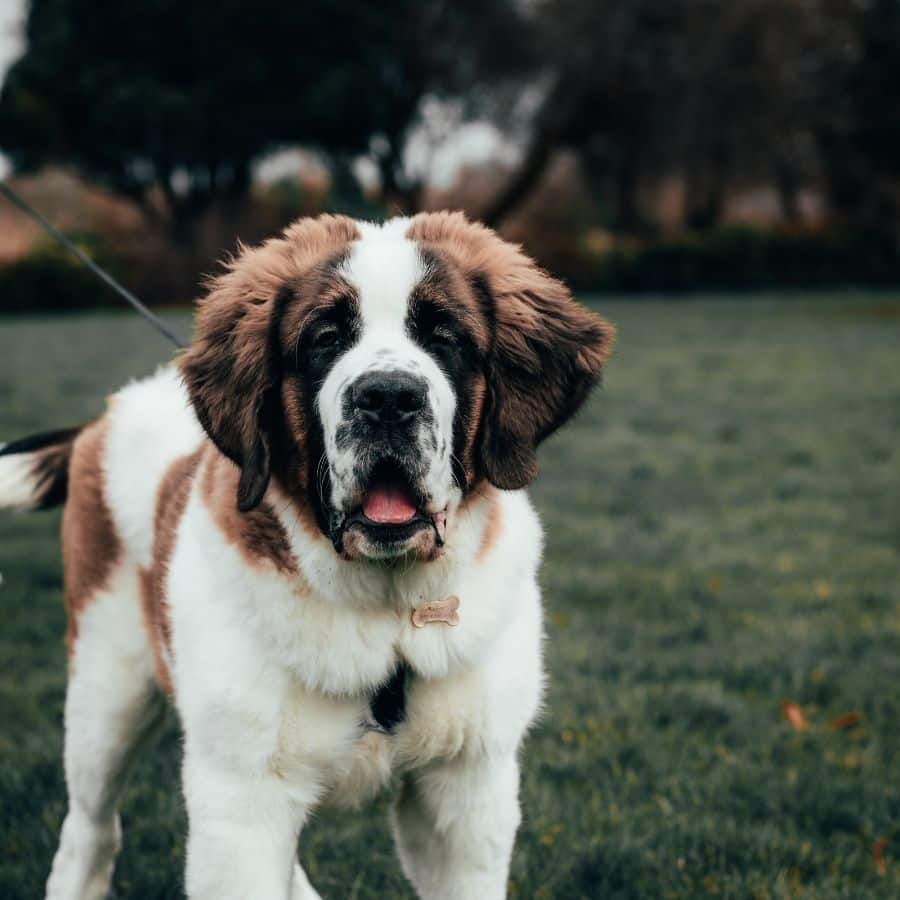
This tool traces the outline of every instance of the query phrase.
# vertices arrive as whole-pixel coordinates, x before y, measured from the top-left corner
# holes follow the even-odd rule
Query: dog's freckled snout
[[[410,423],[425,406],[427,394],[426,382],[421,378],[406,372],[373,372],[360,377],[352,387],[352,400],[354,408],[358,413],[371,422],[383,425]]]

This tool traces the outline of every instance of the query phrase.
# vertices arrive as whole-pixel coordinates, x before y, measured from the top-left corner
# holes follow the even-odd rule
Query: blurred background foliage
[[[635,291],[897,283],[900,275],[900,1],[888,0],[387,0],[376,5],[355,0],[177,2],[173,0],[31,0],[25,11],[22,53],[9,69],[0,92],[0,144],[22,193],[113,266],[127,285],[153,304],[178,304],[195,297],[203,274],[241,238],[251,242],[273,233],[294,217],[327,209],[372,217],[457,206],[497,227],[579,288]],[[16,212],[2,207],[0,218],[0,309],[94,305],[114,298],[80,280]]]

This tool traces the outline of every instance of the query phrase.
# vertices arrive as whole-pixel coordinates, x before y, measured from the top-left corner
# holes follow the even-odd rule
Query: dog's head
[[[576,304],[565,287],[490,230],[457,214],[435,213],[375,225],[329,216],[298,221],[279,238],[240,253],[200,303],[196,337],[180,363],[197,415],[213,442],[242,469],[236,503],[245,512],[260,503],[272,477],[288,495],[314,510],[319,527],[346,558],[391,559],[404,556],[427,560],[440,556],[448,520],[466,494],[485,480],[504,490],[526,486],[537,473],[536,446],[577,410],[598,378],[614,334],[608,322]]]

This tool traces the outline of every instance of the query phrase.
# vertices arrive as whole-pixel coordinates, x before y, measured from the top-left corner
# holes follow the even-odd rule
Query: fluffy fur
[[[53,900],[104,898],[121,836],[116,804],[131,761],[154,729],[162,691],[172,695],[184,728],[183,786],[189,818],[186,888],[190,898],[292,900],[319,896],[295,861],[298,835],[310,812],[321,803],[359,804],[397,780],[391,824],[401,865],[420,898],[503,898],[519,818],[517,753],[538,711],[543,687],[541,607],[537,579],[542,540],[538,519],[522,489],[536,474],[535,446],[575,411],[596,381],[613,339],[610,325],[576,305],[563,286],[489,231],[457,215],[433,214],[377,226],[336,217],[303,220],[260,248],[242,251],[200,304],[196,337],[178,365],[120,390],[96,423],[0,454],[0,505],[40,506],[50,482],[69,484],[63,531],[70,655],[65,754],[69,806],[46,894]],[[417,511],[400,526],[370,519],[365,501],[386,479]],[[414,608],[456,595],[460,624],[412,624]]]

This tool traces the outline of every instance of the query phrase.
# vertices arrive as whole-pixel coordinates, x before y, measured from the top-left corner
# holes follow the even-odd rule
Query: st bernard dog
[[[575,302],[567,289],[490,230],[457,214],[433,213],[374,225],[334,215],[301,220],[257,248],[241,250],[199,303],[194,341],[176,364],[113,394],[103,415],[82,427],[16,441],[0,450],[0,506],[37,509],[65,502],[62,535],[69,663],[64,756],[69,806],[46,891],[51,900],[106,897],[121,834],[117,805],[131,763],[156,724],[165,694],[174,701],[184,730],[183,787],[189,821],[186,891],[197,900],[308,900],[319,896],[296,861],[299,830],[315,808],[324,803],[359,804],[395,780],[391,826],[402,868],[420,898],[484,900],[504,897],[519,813],[517,753],[542,696],[542,619],[537,574],[543,537],[524,489],[537,474],[536,446],[583,405],[611,349],[613,327]]]

